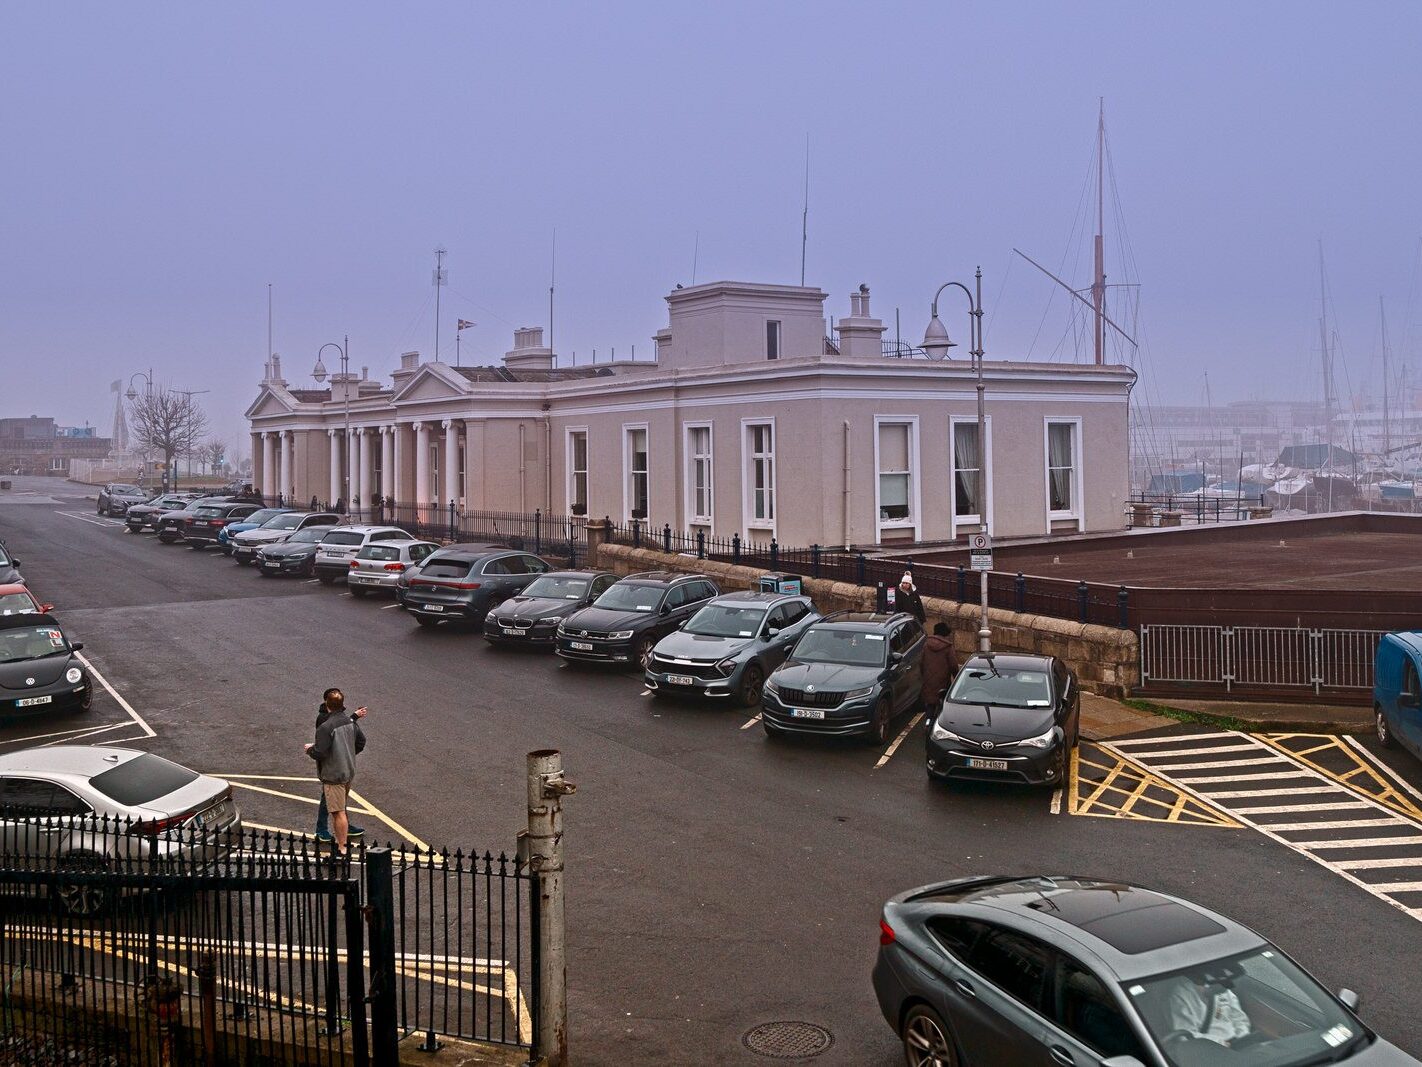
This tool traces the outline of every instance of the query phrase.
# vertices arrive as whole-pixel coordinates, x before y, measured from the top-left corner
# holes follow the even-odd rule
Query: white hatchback
[[[360,550],[373,543],[415,541],[414,537],[403,529],[390,526],[350,526],[334,529],[323,539],[318,548],[314,563],[315,575],[324,584],[330,584],[345,576],[350,569],[350,564]]]

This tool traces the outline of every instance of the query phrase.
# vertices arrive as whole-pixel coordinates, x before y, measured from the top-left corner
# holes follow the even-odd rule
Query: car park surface
[[[584,571],[551,571],[540,575],[518,594],[504,601],[484,617],[483,634],[490,644],[550,648],[555,644],[558,624],[571,613],[589,605],[618,580],[617,576],[608,572]]]
[[[720,593],[716,584],[706,577],[675,572],[644,572],[632,574],[609,587],[593,604],[566,617],[556,630],[556,654],[569,661],[631,665],[646,670],[651,663],[652,651],[658,641],[691,617],[707,601]]]
[[[809,597],[763,592],[732,592],[710,599],[679,629],[662,638],[654,648],[645,677],[647,686],[657,695],[687,694],[716,698],[734,698],[743,708],[760,706],[764,681],[784,660],[797,639],[819,615]]]

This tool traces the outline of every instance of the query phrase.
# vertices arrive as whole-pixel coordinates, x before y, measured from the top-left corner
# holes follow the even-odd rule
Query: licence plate
[[[422,610],[429,612],[444,612],[444,607],[439,605],[424,605]]]
[[[1007,760],[997,759],[985,759],[973,757],[968,757],[965,764],[972,769],[979,769],[999,771],[1006,771],[1009,765]]]
[[[667,683],[675,685],[690,686],[695,684],[695,680],[692,676],[671,675],[667,675]]]
[[[24,707],[33,706],[51,703],[53,698],[49,695],[19,699],[15,702],[17,707]]]
[[[824,710],[814,709],[794,708],[790,709],[791,717],[805,719],[822,720],[826,717]]]
[[[592,651],[594,647],[592,643],[588,642],[575,641],[571,641],[570,645],[574,650],[587,651]]]
[[[514,628],[504,627],[502,630],[502,634],[510,636],[524,636],[527,634],[527,630],[523,628]]]
[[[208,520],[194,520],[191,525],[198,526],[208,526]]]
[[[358,583],[364,583],[375,584],[379,581],[377,578],[373,577],[357,575],[350,576]]]
[[[270,569],[278,569],[281,565],[277,562],[273,561],[263,562],[263,567]]]

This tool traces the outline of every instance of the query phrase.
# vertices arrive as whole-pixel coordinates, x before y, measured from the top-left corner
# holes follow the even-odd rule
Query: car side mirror
[[[1359,994],[1352,990],[1347,988],[1341,988],[1337,994],[1338,1000],[1350,1011],[1355,1013],[1359,1010],[1361,1002],[1361,998]]]
[[[780,634],[780,628],[772,625],[768,625],[765,630],[765,636],[769,638],[773,638]]]
[[[671,610],[670,605],[663,605],[660,610],[659,615],[666,616],[670,614]]]
[[[84,645],[82,642],[79,642],[71,644],[70,649],[73,652],[83,651]]]
[[[17,568],[21,566],[21,562],[18,558],[12,557],[10,559],[10,566]]]
[[[1108,1058],[1101,1061],[1101,1067],[1146,1067],[1138,1058],[1131,1055],[1120,1055]]]
[[[901,652],[890,652],[888,663],[891,667],[896,666],[902,663],[904,659],[904,654]]]

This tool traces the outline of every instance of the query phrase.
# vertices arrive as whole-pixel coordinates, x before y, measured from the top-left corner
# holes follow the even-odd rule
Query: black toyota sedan
[[[660,639],[681,626],[707,601],[721,592],[709,578],[676,572],[644,572],[632,574],[610,586],[593,604],[568,616],[557,628],[556,653],[565,660],[640,666],[645,671],[650,667],[652,650]]]
[[[1078,681],[1072,672],[1056,657],[986,653],[972,656],[959,671],[927,733],[927,771],[932,778],[982,778],[1057,785],[1066,779],[1070,755],[1077,742],[1080,722]]]
[[[582,570],[551,572],[539,576],[517,595],[505,601],[485,616],[483,630],[485,638],[492,644],[550,648],[554,645],[559,622],[575,611],[588,606],[618,580],[616,575],[606,572]]]
[[[49,614],[21,614],[0,617],[0,717],[43,714],[51,712],[75,712],[87,710],[92,702],[92,686],[88,672],[76,654],[83,646],[69,641],[58,622]]]

